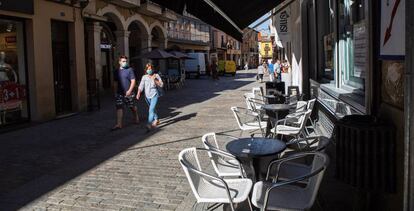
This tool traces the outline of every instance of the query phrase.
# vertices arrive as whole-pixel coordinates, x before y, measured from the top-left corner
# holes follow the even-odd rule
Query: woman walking
[[[149,106],[149,110],[147,128],[149,130],[156,127],[159,123],[158,116],[156,112],[156,107],[158,100],[160,96],[158,89],[163,87],[163,83],[160,76],[154,71],[152,64],[148,63],[145,68],[145,74],[142,78],[138,88],[137,99],[138,101],[139,99],[142,91],[145,91],[145,99]]]

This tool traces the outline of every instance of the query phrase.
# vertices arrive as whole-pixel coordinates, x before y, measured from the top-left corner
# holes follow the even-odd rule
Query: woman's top
[[[145,96],[148,98],[152,98],[159,94],[158,93],[157,87],[154,80],[149,77],[151,76],[147,75],[143,75],[143,76],[140,83],[138,88],[142,91],[143,89],[145,92]],[[160,88],[161,87],[163,87],[163,83],[161,77],[157,74],[155,74],[155,78],[158,79],[161,84]]]
[[[260,65],[258,68],[258,72],[256,73],[260,74],[264,74],[265,68],[263,65]]]

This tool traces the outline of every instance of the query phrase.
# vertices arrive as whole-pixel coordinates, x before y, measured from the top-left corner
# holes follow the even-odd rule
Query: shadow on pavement
[[[103,98],[101,110],[89,113],[82,113],[68,118],[52,121],[0,135],[0,206],[2,210],[14,210],[20,208],[52,191],[59,186],[82,174],[114,156],[142,141],[154,133],[145,133],[146,114],[148,107],[142,98],[138,103],[138,108],[141,121],[140,125],[132,125],[132,116],[128,110],[124,116],[124,128],[110,133],[110,128],[115,124],[115,106],[111,94]],[[182,121],[190,119],[197,115],[197,111],[187,115],[182,115],[178,110],[186,106],[204,102],[217,96],[223,91],[234,90],[253,82],[245,79],[254,77],[255,73],[242,73],[232,77],[221,77],[219,81],[214,81],[208,78],[186,80],[184,88],[169,91],[161,98],[158,107],[159,117],[167,119],[160,128]],[[176,140],[172,142],[178,142],[183,140]]]

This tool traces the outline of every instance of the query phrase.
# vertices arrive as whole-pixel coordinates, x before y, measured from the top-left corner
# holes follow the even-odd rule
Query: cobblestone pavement
[[[186,147],[201,146],[201,135],[208,132],[239,133],[229,106],[243,105],[243,93],[249,91],[255,85],[254,70],[238,72],[236,77],[221,77],[218,82],[206,78],[187,80],[184,88],[170,91],[160,100],[159,113],[162,118],[159,129],[146,134],[143,122],[138,126],[130,124],[132,115],[127,114],[124,120],[126,128],[113,132],[108,131],[114,123],[115,113],[112,99],[105,99],[102,110],[89,113],[83,113],[64,119],[56,120],[0,135],[1,144],[0,155],[0,210],[181,210],[191,210],[194,200],[186,179],[177,159],[179,151]],[[139,102],[140,117],[144,123],[147,106],[143,102]]]
[[[239,71],[235,77],[221,77],[218,82],[207,78],[187,80],[184,88],[167,92],[161,99],[158,110],[161,118],[161,126],[156,130],[146,133],[144,123],[137,125],[132,124],[132,117],[129,112],[125,117],[123,130],[109,132],[115,121],[115,112],[113,99],[109,97],[104,98],[102,109],[98,111],[78,114],[70,117],[32,126],[0,135],[0,210],[135,210],[144,211],[159,210],[182,211],[192,210],[195,200],[177,158],[179,151],[187,147],[201,147],[201,136],[208,132],[219,132],[235,135],[239,134],[234,118],[230,110],[231,106],[244,106],[243,93],[251,91],[251,87],[260,85],[255,81],[255,70]],[[334,179],[335,165],[334,156],[328,151],[332,161],[323,180],[317,201],[311,210],[355,210],[354,204],[358,202],[359,196],[350,187]],[[147,106],[142,100],[138,104],[141,120],[145,122]],[[202,210],[206,205],[197,205],[196,210]],[[217,211],[228,210],[228,207],[220,207]],[[239,206],[239,210],[247,210],[244,205]]]

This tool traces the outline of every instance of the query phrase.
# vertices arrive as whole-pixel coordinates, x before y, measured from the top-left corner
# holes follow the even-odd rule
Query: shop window
[[[322,65],[321,63],[322,69],[322,74],[318,77],[322,80],[321,82],[333,81],[335,78],[335,67],[334,63],[335,53],[335,35],[334,37],[335,18],[334,14],[335,8],[333,0],[327,1],[321,1],[321,9],[325,12],[321,13],[323,17],[321,21],[324,24],[320,24],[318,31],[322,32],[322,39],[320,39],[321,45],[323,50]]]
[[[340,0],[339,9],[340,14],[338,22],[339,48],[339,54],[338,65],[341,71],[341,83],[342,87],[349,87],[359,91],[360,89],[363,94],[366,67],[368,56],[367,36],[368,32],[365,20],[365,0]]]
[[[4,19],[0,19],[0,127],[11,124],[26,121],[29,117],[28,112],[28,108],[26,79],[25,58],[23,23]]]

